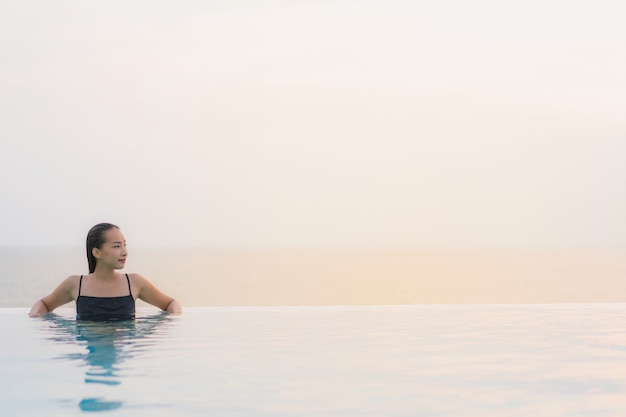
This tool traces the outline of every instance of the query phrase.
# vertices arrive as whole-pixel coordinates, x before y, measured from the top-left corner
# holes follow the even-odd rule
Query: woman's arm
[[[165,311],[176,314],[182,313],[182,306],[178,301],[162,292],[151,282],[147,279],[138,274],[130,274],[131,277],[135,282],[138,288],[137,298],[138,298]]]
[[[51,311],[48,307],[43,301],[43,299],[36,301],[35,303],[32,307],[29,313],[28,312],[29,317],[35,317],[39,316],[44,313]]]
[[[58,307],[67,303],[73,300],[73,290],[75,287],[79,276],[70,276],[60,283],[54,291],[47,296],[35,302],[28,314],[31,317],[37,317],[44,313],[50,312]]]
[[[173,299],[168,304],[165,310],[171,313],[176,314],[181,314],[182,312],[182,306],[177,300]]]

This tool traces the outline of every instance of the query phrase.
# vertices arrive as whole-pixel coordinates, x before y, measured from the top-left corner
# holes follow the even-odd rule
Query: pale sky
[[[132,246],[291,247],[345,246],[442,248],[626,249],[626,19],[626,3],[620,1],[345,1],[0,1],[0,196],[0,245],[82,245],[88,228],[101,220],[119,224]]]

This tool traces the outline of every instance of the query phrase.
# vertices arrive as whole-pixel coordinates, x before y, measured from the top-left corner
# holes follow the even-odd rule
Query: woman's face
[[[115,269],[123,269],[128,255],[125,238],[120,229],[112,228],[105,232],[106,241],[105,242],[100,249],[94,248],[94,255],[97,259],[97,263],[102,263]]]

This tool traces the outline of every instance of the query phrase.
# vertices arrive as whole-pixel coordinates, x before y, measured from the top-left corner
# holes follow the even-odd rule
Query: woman
[[[86,245],[89,268],[89,275],[70,275],[50,294],[35,303],[29,312],[29,316],[34,317],[53,310],[71,301],[76,300],[77,319],[94,320],[128,320],[135,318],[135,302],[137,298],[171,313],[179,314],[183,311],[180,303],[162,292],[147,279],[138,274],[122,274],[115,271],[123,268],[128,255],[125,238],[118,226],[108,223],[101,223],[92,227],[88,233]]]

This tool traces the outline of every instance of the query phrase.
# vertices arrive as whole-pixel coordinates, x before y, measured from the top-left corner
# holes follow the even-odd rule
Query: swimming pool
[[[94,412],[115,416],[525,416],[626,416],[626,304],[566,304],[562,305],[436,305],[336,307],[207,307],[187,308],[182,316],[173,316],[147,308],[139,308],[137,321],[117,323],[76,323],[73,309],[63,309],[43,319],[26,318],[27,308],[0,309],[0,325],[2,330],[0,412],[1,416],[68,416]]]

